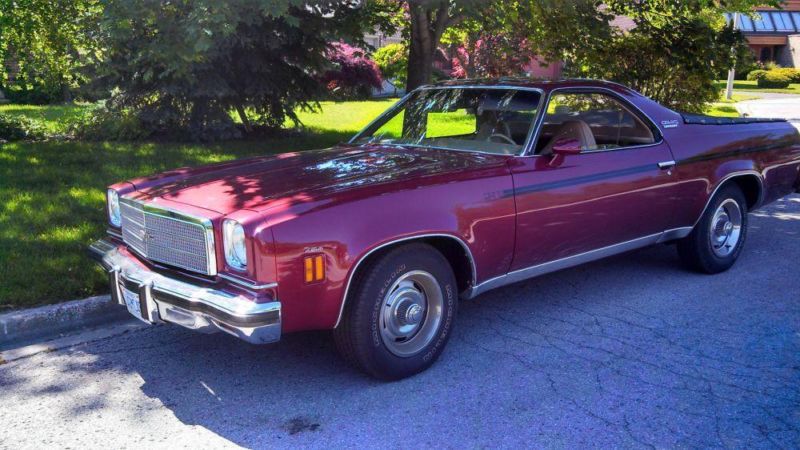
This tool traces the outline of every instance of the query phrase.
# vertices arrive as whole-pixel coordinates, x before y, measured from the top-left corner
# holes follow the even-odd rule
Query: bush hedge
[[[766,73],[762,78],[758,79],[758,87],[762,88],[766,88],[783,89],[789,87],[791,80],[786,74],[781,72],[777,70],[773,70]]]
[[[36,140],[41,140],[47,137],[45,129],[43,125],[35,120],[21,116],[14,116],[6,114],[0,114],[0,141]]]
[[[800,70],[795,69],[791,68],[777,68],[772,71],[782,75],[788,78],[791,83],[800,83]]]
[[[747,74],[746,80],[751,81],[757,81],[763,78],[768,72],[767,70],[760,69],[756,69]]]
[[[116,141],[129,141],[145,139],[154,134],[144,126],[136,115],[123,111],[112,110],[102,106],[84,114],[69,125],[69,133],[76,138],[89,141],[99,141],[103,140]]]
[[[791,83],[800,83],[800,70],[791,68],[787,68],[773,67],[773,68],[766,70],[759,69],[751,71],[747,76],[748,81],[760,81],[764,79],[769,75],[771,81],[767,81],[765,85],[759,84],[760,87],[766,87],[766,85],[782,85],[783,83],[782,79],[785,78]]]

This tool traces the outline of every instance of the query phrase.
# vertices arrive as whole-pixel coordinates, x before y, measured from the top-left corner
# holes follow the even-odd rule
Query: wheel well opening
[[[738,176],[730,180],[729,182],[734,183],[742,190],[747,202],[748,210],[754,210],[759,204],[761,199],[762,191],[761,193],[762,187],[760,181],[756,175],[743,175],[742,176]]]
[[[445,237],[430,237],[422,240],[440,251],[449,262],[456,278],[459,292],[463,292],[470,288],[474,284],[473,275],[472,262],[463,245],[454,239]]]
[[[471,257],[467,252],[463,245],[454,238],[442,236],[432,236],[430,237],[421,237],[418,239],[407,240],[398,242],[379,249],[371,254],[359,264],[353,277],[352,283],[355,284],[365,269],[373,262],[388,252],[398,247],[417,242],[421,242],[430,245],[439,251],[448,260],[456,278],[459,292],[463,292],[470,288],[474,283]]]

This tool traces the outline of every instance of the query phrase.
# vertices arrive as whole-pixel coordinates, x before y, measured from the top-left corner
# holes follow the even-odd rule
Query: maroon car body
[[[115,297],[124,305],[124,291],[139,293],[144,321],[167,321],[198,329],[220,329],[252,342],[269,342],[290,331],[334,329],[339,325],[356,276],[374,258],[392,247],[420,240],[439,250],[450,262],[462,298],[471,298],[491,288],[643,246],[685,238],[692,232],[720,186],[732,183],[741,189],[751,210],[799,190],[800,140],[797,129],[785,121],[729,120],[681,115],[619,84],[578,80],[557,82],[521,82],[450,83],[425,89],[501,89],[537,92],[542,106],[559,93],[598,93],[615,98],[652,128],[653,143],[586,153],[570,152],[568,141],[554,154],[535,154],[547,107],[538,107],[529,138],[519,155],[354,141],[324,150],[280,154],[191,169],[180,169],[111,186],[123,203],[154,206],[163,219],[199,218],[211,233],[209,271],[188,270],[150,258],[131,248],[129,239],[118,226],[110,226],[108,237],[91,247],[111,276]],[[244,271],[229,266],[224,255],[222,229],[225,218],[242,224],[248,265]],[[262,321],[248,322],[249,305],[271,305],[258,313],[271,314],[269,333],[256,332]],[[307,259],[322,256],[324,279],[306,282]],[[180,287],[158,287],[165,280],[194,288],[180,300]],[[204,302],[202,291],[228,298],[223,302]],[[141,239],[153,238],[149,223]]]

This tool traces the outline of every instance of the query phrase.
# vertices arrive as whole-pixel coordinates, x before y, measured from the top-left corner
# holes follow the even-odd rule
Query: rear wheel
[[[748,231],[747,203],[744,195],[738,186],[732,184],[724,187],[715,195],[700,221],[689,236],[678,242],[678,252],[685,265],[694,270],[711,274],[719,273],[728,270],[737,260],[743,247]]]
[[[419,373],[433,364],[443,351],[451,332],[457,308],[457,293],[455,276],[446,258],[434,248],[425,244],[409,244],[390,251],[372,262],[356,280],[352,294],[347,301],[341,323],[334,331],[334,337],[338,348],[343,357],[354,366],[377,378],[392,380],[400,379]]]

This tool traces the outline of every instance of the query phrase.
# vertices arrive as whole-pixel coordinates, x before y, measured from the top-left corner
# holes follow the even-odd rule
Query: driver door
[[[534,151],[534,155],[515,158],[511,165],[517,209],[517,235],[511,271],[544,267],[586,257],[588,253],[597,257],[657,242],[662,232],[668,229],[675,201],[675,181],[672,170],[673,156],[654,124],[627,101],[615,94],[589,91],[557,91],[552,94]],[[580,149],[568,147],[580,144]]]

